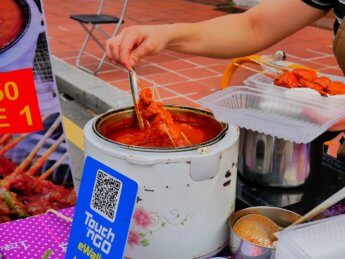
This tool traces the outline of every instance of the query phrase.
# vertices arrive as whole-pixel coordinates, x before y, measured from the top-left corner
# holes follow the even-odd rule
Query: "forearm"
[[[257,6],[242,14],[234,14],[221,17],[198,23],[190,24],[181,24],[167,25],[167,29],[171,33],[168,41],[167,48],[173,50],[190,54],[212,57],[223,58],[229,58],[251,54],[258,52],[272,45],[291,34],[321,17],[325,12],[307,6],[300,0],[266,0]]]
[[[246,15],[240,14],[233,14],[198,23],[188,24],[177,24],[171,25],[171,35],[173,35],[169,41],[167,47],[168,49],[194,55],[221,58],[228,58],[250,54],[258,51],[262,49],[262,47],[255,43],[255,31]]]
[[[217,18],[202,22],[191,24],[184,23],[167,25],[149,26],[134,26],[126,28],[114,38],[109,39],[106,44],[106,50],[108,58],[114,62],[118,62],[124,65],[129,69],[136,65],[143,57],[156,54],[167,48],[171,50],[197,55],[221,58],[229,58],[251,54],[267,48],[282,39],[314,21],[324,15],[325,11],[318,10],[305,4],[300,0],[264,0],[262,3],[242,14],[235,14]]]

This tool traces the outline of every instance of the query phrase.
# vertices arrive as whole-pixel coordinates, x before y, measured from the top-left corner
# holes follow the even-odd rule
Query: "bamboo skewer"
[[[15,175],[19,173],[24,171],[32,161],[40,149],[44,144],[46,141],[60,125],[62,119],[60,115],[51,126],[41,139],[36,145],[30,153],[15,170],[13,173]]]
[[[160,95],[158,91],[158,89],[156,85],[155,81],[153,81],[153,85],[154,83],[153,87],[154,91],[158,98],[158,101],[162,100],[161,99]]]
[[[65,160],[68,158],[68,153],[66,152],[65,154],[61,156],[61,158],[57,161],[47,170],[41,174],[38,178],[38,179],[43,180],[47,179],[64,161]]]
[[[189,145],[192,145],[188,138],[187,137],[184,133],[184,132],[181,131],[181,134],[185,140]]]
[[[52,153],[55,152],[59,145],[63,142],[65,138],[64,135],[61,135],[58,140],[56,140],[54,144],[50,146],[40,158],[28,169],[26,173],[30,175],[34,175],[43,165]]]
[[[139,89],[142,90],[143,88],[142,83],[141,85],[141,81],[137,75],[137,80]]]
[[[253,58],[251,58],[252,61],[258,64],[265,66],[267,66],[281,70],[285,72],[291,71],[291,69],[284,67],[276,65],[271,63],[267,63],[260,60],[257,60]]]
[[[24,133],[26,134],[22,134],[18,137],[14,139],[10,142],[4,146],[0,150],[0,156],[4,155],[6,153],[14,147],[20,142],[25,139],[29,134],[30,136],[30,133]]]
[[[166,124],[162,124],[166,133],[168,136],[170,140],[174,146],[175,148],[176,146],[176,144],[173,139],[170,133],[169,132],[168,128],[167,128]]]
[[[11,135],[9,134],[4,134],[0,139],[0,145],[2,145],[11,138]]]
[[[238,66],[251,71],[254,72],[262,74],[272,78],[277,79],[278,77],[278,76],[268,73],[267,72],[258,70],[244,65],[238,63],[234,63],[234,65]]]
[[[0,150],[0,156],[5,154],[6,153],[12,148],[14,147],[20,142],[28,136],[30,135],[29,133],[25,133],[20,135],[16,138],[11,141],[4,146]],[[6,142],[12,135],[10,134],[4,134],[0,140],[0,145]],[[46,115],[42,117],[42,121],[46,121],[44,120],[51,114],[46,114]]]
[[[69,217],[66,216],[60,212],[53,209],[48,209],[46,212],[46,214],[51,213],[64,220],[68,222],[73,222],[73,219]]]

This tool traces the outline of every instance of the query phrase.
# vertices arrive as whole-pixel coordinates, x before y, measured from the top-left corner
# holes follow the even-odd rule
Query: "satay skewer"
[[[37,159],[35,163],[28,169],[26,173],[30,175],[34,175],[44,164],[48,159],[51,154],[56,151],[56,150],[63,141],[64,141],[65,137],[66,136],[62,135],[55,141],[55,143],[49,147],[41,157]]]
[[[4,146],[0,149],[0,156],[4,155],[6,153],[14,147],[28,136],[31,134],[29,133],[24,133],[26,134],[22,134],[18,137],[14,139],[10,142]]]
[[[280,66],[267,62],[266,62],[252,58],[250,60],[260,65],[267,66],[278,69],[285,72],[291,71],[291,69],[284,67]]]
[[[25,170],[32,161],[38,152],[44,144],[49,137],[53,134],[56,129],[60,126],[62,118],[60,115],[51,126],[48,130],[43,136],[30,153],[15,170],[13,173],[15,175],[21,172],[25,171]]]
[[[29,133],[25,133],[18,136],[18,137],[12,140],[0,149],[0,155],[4,155],[6,153],[14,147],[28,136],[31,134]],[[11,134],[6,134],[2,137],[9,139],[11,136]],[[42,118],[43,122],[48,116],[48,114]]]
[[[235,64],[235,65],[246,69],[254,72],[262,74],[271,78],[278,79],[279,79],[279,76],[267,73],[266,72],[257,70],[250,67],[247,67],[247,66],[236,63]],[[327,92],[314,89],[315,91],[317,91],[320,95],[325,96],[327,96]],[[304,86],[299,83],[298,82],[297,87],[302,88],[307,88],[312,89],[314,88],[312,88],[305,86]]]
[[[259,73],[267,76],[271,78],[277,79],[278,77],[278,76],[268,73],[267,72],[258,70],[244,65],[238,63],[234,63],[234,65],[235,65],[242,68],[249,70],[253,72]]]
[[[61,156],[59,160],[58,160],[48,169],[39,176],[38,179],[43,180],[47,179],[64,161],[68,158],[68,154],[67,152],[65,153]]]
[[[152,87],[157,96],[159,101],[161,100],[160,93],[159,95],[158,89],[156,85],[155,81],[152,82],[154,83],[153,87]],[[181,131],[181,134],[182,136],[189,145],[191,145],[191,143],[184,133]],[[164,125],[166,126],[165,123]]]

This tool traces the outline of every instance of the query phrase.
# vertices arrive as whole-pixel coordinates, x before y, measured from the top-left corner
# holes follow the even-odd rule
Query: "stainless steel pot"
[[[232,258],[239,259],[271,259],[275,258],[275,249],[271,248],[263,247],[242,239],[233,231],[233,227],[238,220],[243,217],[250,214],[258,214],[266,216],[277,224],[282,227],[286,227],[296,220],[301,217],[301,216],[291,211],[275,207],[251,207],[239,211],[234,214],[230,216],[229,224],[230,230],[230,250]]]
[[[245,129],[241,129],[239,161],[239,171],[241,175],[250,180],[262,185],[274,187],[295,187],[305,184],[310,177],[310,173],[314,171],[321,162],[322,154],[322,147],[324,142],[336,136],[337,132],[327,132],[311,143],[304,144],[300,144]]]

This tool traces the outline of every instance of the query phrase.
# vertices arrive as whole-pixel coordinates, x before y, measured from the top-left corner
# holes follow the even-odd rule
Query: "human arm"
[[[185,53],[210,57],[223,58],[229,58],[251,54],[267,48],[282,39],[318,19],[327,11],[314,8],[304,3],[300,0],[266,0],[255,7],[242,14],[232,14],[197,23],[184,23],[148,26],[135,26],[124,29],[118,36],[107,41],[106,48],[108,58],[123,64],[129,69],[136,64],[144,56],[156,54],[164,49],[168,49]]]

